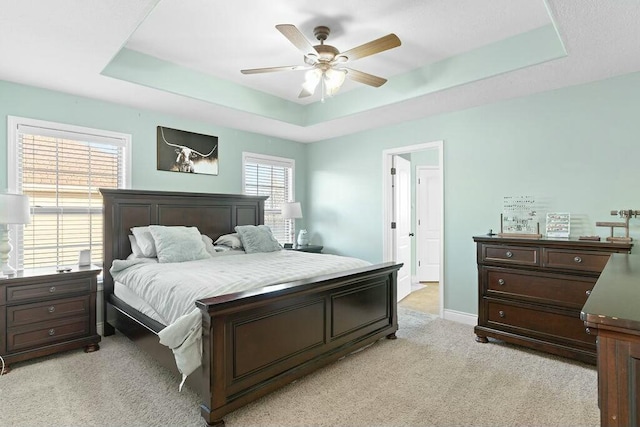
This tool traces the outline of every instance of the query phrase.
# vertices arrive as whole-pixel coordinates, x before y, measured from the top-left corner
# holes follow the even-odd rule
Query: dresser
[[[601,426],[640,426],[640,253],[629,255],[613,255],[602,273],[582,310],[581,317],[589,329],[597,332],[598,378],[598,400],[601,417]]]
[[[574,359],[592,363],[596,362],[596,335],[586,328],[580,317],[581,310],[612,253],[628,253],[632,245],[628,243],[571,240],[565,239],[537,239],[490,236],[476,236],[478,276],[478,323],[475,329],[476,341],[487,342],[489,337]]]
[[[20,271],[15,277],[0,279],[0,354],[5,362],[5,372],[8,372],[8,367],[13,363],[59,352],[84,347],[87,352],[98,350],[101,338],[96,332],[96,302],[97,276],[102,269],[91,267],[74,267],[71,271],[58,273],[54,268],[46,268]]]
[[[323,247],[324,246],[318,245],[302,245],[290,248],[286,248],[284,249],[303,252],[318,253],[322,253]]]

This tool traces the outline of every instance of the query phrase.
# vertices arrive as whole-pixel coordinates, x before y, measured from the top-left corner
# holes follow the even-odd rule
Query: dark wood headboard
[[[131,227],[153,225],[172,225],[197,226],[201,233],[215,240],[223,234],[233,233],[236,225],[258,225],[264,223],[264,202],[267,196],[252,196],[229,194],[218,194],[111,189],[100,189],[103,197],[103,212],[104,250],[103,255],[104,267],[104,297],[113,293],[113,280],[108,272],[114,259],[126,259],[131,253],[129,238]]]

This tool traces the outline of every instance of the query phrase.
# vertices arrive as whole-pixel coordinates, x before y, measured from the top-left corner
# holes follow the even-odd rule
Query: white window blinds
[[[130,136],[125,135],[121,137],[112,133],[79,128],[49,123],[38,126],[17,122],[15,130],[15,149],[16,165],[14,186],[16,191],[29,196],[32,213],[31,223],[18,233],[18,246],[15,260],[18,268],[29,268],[45,266],[77,265],[79,250],[90,249],[93,264],[101,265],[103,248],[102,199],[99,188],[126,188],[127,172],[126,161]]]
[[[294,224],[292,219],[286,219],[282,217],[281,210],[282,204],[293,200],[294,160],[284,158],[248,153],[243,153],[243,165],[244,193],[248,195],[266,196],[270,197],[265,201],[265,225],[269,226],[277,240],[281,243],[293,243],[293,230]]]

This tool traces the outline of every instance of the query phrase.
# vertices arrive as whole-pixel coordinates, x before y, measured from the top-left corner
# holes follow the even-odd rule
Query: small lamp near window
[[[27,195],[15,194],[0,193],[0,273],[5,276],[15,276],[16,270],[9,265],[8,261],[12,246],[10,242],[9,225],[17,224],[21,225],[30,223],[30,216],[29,199]]]
[[[290,241],[295,243],[295,219],[303,218],[300,202],[292,202],[288,203],[284,203],[282,206],[282,217],[286,219],[294,219],[294,224],[291,229]]]

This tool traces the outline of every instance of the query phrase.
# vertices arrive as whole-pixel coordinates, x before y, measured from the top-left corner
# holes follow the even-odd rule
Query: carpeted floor
[[[399,302],[399,305],[409,309],[439,316],[440,312],[440,306],[439,301],[440,297],[439,282],[422,282],[418,290],[413,290],[410,294]]]
[[[398,340],[381,340],[363,351],[353,354],[228,415],[225,419],[227,427],[244,426],[599,426],[596,371],[594,367],[499,343],[480,344],[475,342],[472,327],[432,317],[400,307]],[[177,381],[122,336],[104,338],[100,352],[85,354],[80,350],[13,365],[11,373],[0,378],[0,425],[31,426],[37,424],[52,426],[201,426],[198,397],[190,390],[177,392]]]

